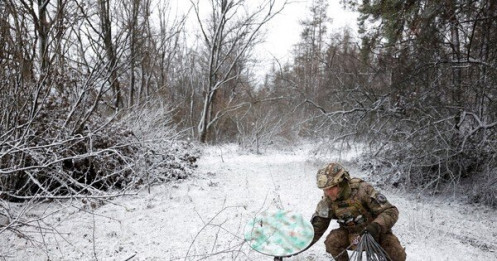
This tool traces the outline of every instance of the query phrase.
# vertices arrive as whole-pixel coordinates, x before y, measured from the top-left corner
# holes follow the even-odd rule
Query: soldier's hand
[[[353,245],[357,246],[359,243],[361,239],[361,236],[360,235],[356,237],[352,242]]]
[[[367,233],[368,233],[377,241],[379,240],[379,236],[381,231],[381,228],[379,224],[375,222],[371,222],[370,224],[366,226],[366,227],[362,232],[362,234]]]

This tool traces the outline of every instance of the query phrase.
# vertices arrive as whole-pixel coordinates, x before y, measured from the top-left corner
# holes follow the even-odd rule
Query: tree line
[[[484,202],[495,206],[497,183],[496,171],[497,105],[495,100],[497,89],[496,67],[497,47],[494,43],[497,37],[497,4],[492,1],[447,0],[439,1],[356,1],[341,1],[345,8],[356,10],[360,15],[358,22],[360,42],[356,45],[351,42],[347,32],[334,36],[327,41],[319,42],[322,21],[319,9],[311,9],[313,15],[310,23],[304,23],[303,42],[296,48],[297,56],[290,72],[285,79],[292,78],[297,90],[294,97],[301,95],[296,102],[304,100],[310,125],[306,132],[320,136],[331,132],[330,141],[349,139],[365,142],[370,148],[369,157],[388,174],[383,178],[394,185],[425,190],[435,194],[448,189],[468,196],[472,202]],[[315,5],[325,10],[327,1],[314,1]],[[284,83],[278,78],[278,84]],[[319,52],[322,46],[327,47]]]
[[[257,59],[253,54],[257,44],[264,40],[264,27],[289,4],[283,0],[260,0],[257,4],[244,0],[190,0],[189,12],[181,16],[175,13],[169,0],[6,0],[0,3],[0,148],[0,179],[4,198],[20,198],[42,192],[76,193],[91,190],[88,185],[107,188],[128,184],[134,172],[129,163],[138,158],[137,153],[156,156],[154,148],[142,148],[144,137],[136,134],[144,125],[155,130],[167,127],[188,138],[205,143],[235,142],[257,151],[272,143],[291,143],[302,138],[322,139],[321,150],[330,150],[349,141],[364,143],[369,150],[370,161],[384,168],[386,179],[394,185],[438,191],[450,185],[455,189],[464,183],[472,200],[496,205],[496,140],[497,121],[496,84],[497,36],[496,23],[497,7],[493,1],[448,0],[430,1],[342,1],[342,6],[359,12],[359,32],[327,30],[333,19],[327,16],[328,1],[313,0],[307,16],[301,21],[300,40],[292,50],[293,59],[287,62],[275,61],[263,79],[256,79],[253,66]],[[188,19],[195,21],[195,32],[189,31],[186,25]],[[65,173],[64,181],[52,173]],[[151,124],[141,123],[145,117]]]

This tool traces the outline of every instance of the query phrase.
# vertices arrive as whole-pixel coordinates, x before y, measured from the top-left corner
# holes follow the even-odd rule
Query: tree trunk
[[[42,76],[44,76],[47,72],[49,64],[48,53],[48,36],[50,29],[50,23],[47,17],[47,7],[50,1],[51,0],[38,0],[38,14],[39,20],[38,25],[39,45],[39,49],[40,65]]]
[[[453,66],[452,73],[452,96],[451,98],[458,111],[455,117],[455,127],[457,131],[460,128],[459,123],[461,119],[462,107],[462,73],[460,64],[461,60],[461,49],[459,37],[459,22],[456,16],[455,9],[455,4],[453,0],[447,0],[446,3],[447,9],[448,7],[447,13],[450,29],[451,42],[452,52],[452,62]]]
[[[130,44],[130,84],[129,88],[128,107],[131,108],[134,104],[135,87],[136,77],[135,77],[136,59],[138,54],[137,49],[137,45],[138,45],[137,41],[138,31],[137,27],[139,8],[139,0],[132,0],[131,18],[130,25],[130,31],[131,35]],[[144,74],[143,70],[141,73]]]
[[[99,0],[100,8],[100,18],[103,41],[104,46],[106,54],[108,61],[108,65],[107,69],[110,74],[110,82],[111,88],[113,92],[114,98],[113,104],[116,111],[122,103],[121,98],[121,93],[120,86],[118,78],[117,69],[117,60],[115,47],[112,41],[112,26],[110,18],[110,13],[109,0]]]

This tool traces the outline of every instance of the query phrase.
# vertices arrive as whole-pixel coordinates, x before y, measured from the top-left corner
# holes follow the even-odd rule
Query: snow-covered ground
[[[296,211],[310,218],[322,192],[315,187],[315,173],[325,162],[339,160],[350,170],[351,175],[367,179],[354,162],[355,152],[318,158],[309,156],[309,147],[303,146],[288,150],[267,151],[262,155],[240,153],[236,146],[206,147],[199,163],[199,167],[192,178],[156,186],[133,195],[118,198],[104,202],[97,200],[74,200],[70,202],[50,202],[30,210],[27,216],[34,220],[45,217],[39,224],[57,230],[32,230],[33,241],[7,232],[0,234],[0,260],[185,260],[272,260],[272,258],[252,251],[243,239],[244,226],[257,213],[265,209],[280,208]],[[497,211],[485,207],[461,204],[449,199],[433,199],[391,190],[382,191],[399,210],[402,215],[393,230],[406,248],[407,260],[497,260]],[[323,238],[306,252],[286,260],[331,260],[324,250]],[[333,221],[329,229],[338,226]]]

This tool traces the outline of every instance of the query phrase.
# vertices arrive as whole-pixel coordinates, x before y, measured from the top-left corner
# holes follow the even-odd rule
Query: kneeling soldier
[[[318,241],[323,234],[327,229],[332,219],[336,219],[339,224],[339,228],[332,230],[325,240],[326,251],[332,255],[336,261],[347,261],[349,259],[346,248],[355,249],[354,242],[357,242],[361,234],[366,231],[378,242],[388,255],[392,261],[402,261],[406,260],[406,254],[398,239],[392,232],[392,228],[398,219],[399,212],[397,208],[387,201],[385,196],[376,191],[369,183],[357,178],[350,178],[349,174],[340,164],[334,163],[330,163],[324,168],[319,170],[317,174],[317,186],[324,191],[324,195],[319,203],[315,212],[311,220],[315,233],[311,245]]]

